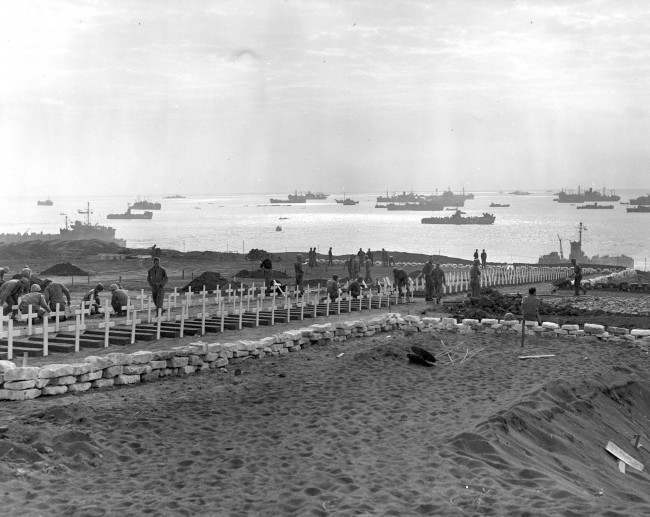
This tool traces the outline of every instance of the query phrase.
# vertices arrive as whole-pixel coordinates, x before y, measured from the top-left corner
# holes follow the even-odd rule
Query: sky
[[[577,1],[389,1],[161,1],[1,0],[0,7],[0,173],[4,190],[26,186],[38,194],[205,194],[318,190],[331,193],[446,188],[475,190],[575,188],[578,184],[600,188],[650,188],[650,2],[629,0]]]

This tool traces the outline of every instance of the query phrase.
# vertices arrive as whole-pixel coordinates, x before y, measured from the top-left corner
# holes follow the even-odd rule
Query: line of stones
[[[84,392],[91,389],[150,382],[164,377],[188,375],[226,367],[231,358],[276,356],[298,351],[310,344],[325,345],[331,342],[371,336],[378,332],[385,332],[411,327],[428,333],[435,330],[467,334],[478,333],[521,334],[521,324],[518,320],[477,319],[464,319],[459,323],[453,318],[420,317],[412,315],[402,316],[398,313],[388,313],[363,320],[334,322],[312,325],[302,329],[290,330],[257,340],[241,340],[230,343],[205,343],[201,341],[160,351],[139,351],[131,353],[112,353],[102,356],[88,356],[79,364],[51,364],[40,367],[19,367],[10,361],[0,361],[0,400],[21,401],[49,395]],[[585,323],[581,329],[578,325],[561,325],[551,322],[526,322],[526,333],[543,337],[576,339],[582,337],[594,336],[601,340],[617,342],[632,341],[646,345],[650,344],[650,329],[628,329]]]

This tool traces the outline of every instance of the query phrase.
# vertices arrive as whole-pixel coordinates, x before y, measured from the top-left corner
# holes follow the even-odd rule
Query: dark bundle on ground
[[[222,277],[220,273],[207,271],[190,281],[189,283],[182,287],[181,291],[188,291],[191,286],[192,291],[201,291],[205,285],[206,290],[210,291],[227,288],[229,283],[231,283],[227,278]]]
[[[74,265],[68,262],[57,264],[41,272],[41,274],[46,276],[50,275],[63,276],[87,276],[89,273]]]
[[[264,271],[260,269],[258,270],[249,270],[243,269],[236,273],[234,276],[242,278],[264,278]],[[273,270],[272,271],[271,277],[276,279],[279,278],[287,278],[290,276],[285,273],[281,271]]]

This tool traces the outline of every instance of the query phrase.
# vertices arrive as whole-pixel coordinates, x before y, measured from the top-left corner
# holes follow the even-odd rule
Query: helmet
[[[118,288],[117,284],[114,283],[110,285],[109,288],[110,291],[114,291],[118,289]]]
[[[39,284],[33,284],[31,287],[30,292],[41,292],[41,288]]]
[[[105,290],[103,284],[99,283],[98,283],[95,288],[95,291],[98,292]]]

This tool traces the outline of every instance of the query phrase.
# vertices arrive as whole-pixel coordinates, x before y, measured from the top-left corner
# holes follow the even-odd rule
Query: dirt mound
[[[218,289],[223,289],[228,287],[228,284],[232,282],[225,278],[218,272],[213,272],[207,271],[190,281],[189,283],[182,287],[181,291],[188,291],[191,286],[192,291],[201,291],[205,285],[205,290],[212,291]]]
[[[74,265],[69,262],[65,262],[63,263],[59,263],[41,272],[42,275],[73,276],[87,276],[89,273]]]

